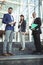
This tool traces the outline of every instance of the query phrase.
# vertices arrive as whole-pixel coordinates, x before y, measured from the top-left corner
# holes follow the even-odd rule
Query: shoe
[[[5,53],[1,55],[5,56],[9,56],[9,54]]]
[[[21,51],[22,47],[21,48],[20,46],[19,51]]]
[[[12,56],[14,54],[11,53],[7,53]]]
[[[26,49],[24,48],[20,49],[23,51]]]
[[[40,51],[33,51],[32,55],[33,54],[37,54],[36,55],[38,54],[39,55],[43,53]]]

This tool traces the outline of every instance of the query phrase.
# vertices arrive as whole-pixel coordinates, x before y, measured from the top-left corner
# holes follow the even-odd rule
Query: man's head
[[[13,10],[13,8],[11,7],[8,8],[8,13],[11,14]]]
[[[36,16],[36,13],[34,11],[32,14],[33,18],[37,17]]]
[[[20,15],[20,19],[21,21],[24,20],[24,15]]]

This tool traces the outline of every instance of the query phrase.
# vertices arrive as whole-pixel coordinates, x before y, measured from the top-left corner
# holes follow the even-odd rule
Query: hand
[[[15,26],[16,22],[15,21],[13,25]]]
[[[25,32],[20,32],[24,35],[25,35]]]
[[[32,30],[36,30],[34,29],[36,28],[32,29]]]
[[[13,23],[16,24],[16,22]]]
[[[12,23],[8,23],[13,26],[13,25],[17,23],[15,22],[10,22]]]
[[[21,25],[21,23],[18,24]]]
[[[8,24],[12,25],[14,23],[12,22]]]

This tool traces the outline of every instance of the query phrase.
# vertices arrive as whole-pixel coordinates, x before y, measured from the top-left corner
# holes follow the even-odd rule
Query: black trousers
[[[37,34],[33,34],[34,42],[36,49],[36,51],[41,52],[41,45],[40,38],[40,34],[38,32]]]

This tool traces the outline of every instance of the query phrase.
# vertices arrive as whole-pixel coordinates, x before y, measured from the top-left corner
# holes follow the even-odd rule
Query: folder
[[[39,25],[37,24],[32,24],[31,27],[31,29],[33,29]]]

